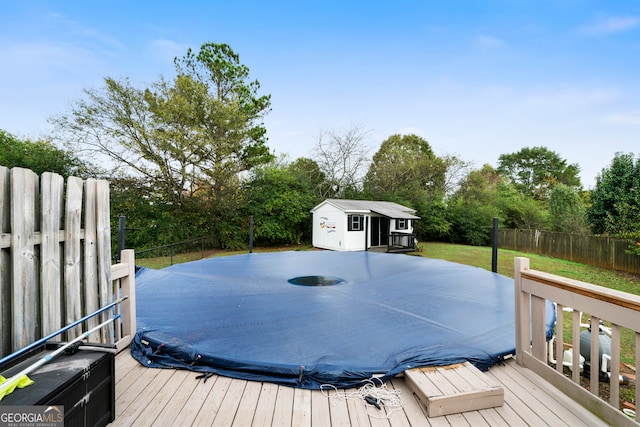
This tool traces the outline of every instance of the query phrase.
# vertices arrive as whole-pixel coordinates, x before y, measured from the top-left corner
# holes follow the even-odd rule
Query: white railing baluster
[[[573,309],[572,334],[572,379],[574,383],[580,384],[580,329],[582,313],[578,310]]]
[[[564,318],[563,305],[558,303],[556,306],[556,338],[555,342],[556,364],[556,370],[561,374],[563,374],[564,352]]]
[[[600,364],[601,362],[599,354],[599,318],[592,316],[590,323],[591,330],[590,334],[591,338],[590,347],[590,390],[594,395],[598,395],[599,385],[599,380]]]
[[[612,324],[611,329],[611,356],[610,371],[611,375],[610,380],[610,403],[615,406],[617,406],[619,401],[620,369],[621,352],[620,351],[621,327],[616,324]]]

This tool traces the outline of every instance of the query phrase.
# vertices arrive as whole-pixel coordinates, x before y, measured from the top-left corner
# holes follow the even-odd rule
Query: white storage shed
[[[312,243],[314,247],[342,251],[380,250],[390,252],[402,252],[415,250],[414,220],[420,220],[413,209],[392,202],[336,199],[327,199],[311,210],[313,217]]]

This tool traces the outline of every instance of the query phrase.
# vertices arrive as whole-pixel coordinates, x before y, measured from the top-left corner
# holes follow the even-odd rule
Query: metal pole
[[[498,218],[494,216],[493,220],[492,235],[492,272],[497,273],[498,249]]]
[[[6,391],[11,389],[24,377],[46,363],[52,360],[56,356],[75,343],[82,340],[87,337],[92,333],[113,322],[114,319],[110,319],[84,333],[80,336],[62,346],[54,351],[10,378],[5,382],[0,385],[0,396]]]
[[[118,226],[117,245],[118,245],[116,257],[116,262],[120,262],[121,251],[125,249],[126,227],[126,216],[120,216],[118,222]]]
[[[252,214],[250,217],[249,242],[249,253],[252,253],[253,249],[253,240],[254,218]]]
[[[365,216],[365,251],[369,251],[369,244],[368,240],[370,232],[369,227],[369,216]]]
[[[124,296],[92,313],[87,315],[82,318],[67,325],[61,329],[46,336],[19,350],[6,356],[0,360],[0,366],[9,361],[41,345],[54,337],[63,333],[70,329],[103,312],[126,300],[129,296]]]

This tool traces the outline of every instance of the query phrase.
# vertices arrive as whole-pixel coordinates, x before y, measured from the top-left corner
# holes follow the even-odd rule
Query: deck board
[[[214,375],[206,381],[196,378],[198,373],[168,369],[156,369],[143,367],[125,351],[116,357],[116,419],[111,426],[214,426],[257,427],[268,426],[341,427],[362,426],[370,427],[447,426],[475,426],[570,425],[606,426],[603,422],[536,375],[510,361],[503,366],[496,366],[485,373],[504,388],[504,406],[429,418],[426,415],[426,410],[401,377],[389,381],[387,387],[401,391],[402,407],[377,409],[358,400],[348,399],[347,393],[354,390],[303,390],[272,384],[233,379]]]
[[[186,387],[192,391],[185,404],[176,417],[171,425],[175,427],[182,427],[196,424],[195,420],[202,407],[204,406],[208,396],[219,377],[213,377],[206,381],[200,380],[195,380],[195,376],[192,372],[191,376],[194,380],[189,384],[190,380],[183,383]],[[156,425],[162,425],[160,422]]]
[[[261,383],[257,382],[247,381],[242,398],[239,403],[236,414],[231,425],[233,427],[249,427],[252,425],[256,411],[262,388]]]

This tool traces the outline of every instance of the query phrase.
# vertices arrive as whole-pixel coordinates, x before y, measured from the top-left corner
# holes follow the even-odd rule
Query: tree
[[[0,130],[0,165],[10,168],[19,167],[30,169],[40,176],[43,172],[52,172],[57,173],[64,177],[75,176],[84,178],[97,174],[97,169],[88,163],[81,160],[69,150],[61,149],[55,146],[52,142],[45,140],[32,141],[19,139],[3,130]]]
[[[365,193],[374,199],[392,201],[411,207],[416,210],[417,215],[426,219],[415,223],[415,230],[419,239],[434,238],[441,238],[447,234],[449,227],[446,215],[446,206],[444,202],[448,162],[435,155],[429,143],[421,137],[414,135],[401,135],[397,134],[391,136],[382,143],[379,149],[374,155],[372,162],[365,177],[364,186]]]
[[[533,197],[538,200],[547,200],[553,188],[560,183],[572,187],[577,187],[581,185],[578,175],[580,170],[578,164],[569,164],[556,153],[544,147],[536,147],[530,148],[526,147],[515,153],[499,155],[498,172],[509,179],[523,195]]]
[[[288,166],[291,171],[302,179],[308,182],[309,187],[319,203],[323,199],[325,195],[330,193],[331,184],[327,179],[325,174],[320,168],[317,162],[308,158],[300,157]]]
[[[112,159],[115,170],[121,169],[135,177],[139,177],[155,200],[160,200],[173,208],[176,221],[183,221],[182,227],[200,234],[202,217],[215,218],[214,224],[222,246],[225,240],[236,240],[239,232],[235,216],[240,206],[240,176],[255,167],[269,162],[273,157],[266,144],[266,130],[262,121],[270,108],[270,96],[259,96],[259,81],[249,81],[249,69],[240,63],[239,56],[226,44],[205,43],[196,55],[190,48],[184,57],[175,60],[176,76],[170,81],[163,78],[145,88],[134,87],[127,79],[120,81],[106,77],[103,90],[85,90],[85,99],[77,101],[69,114],[54,118],[53,122],[63,138],[76,142],[85,149]],[[190,224],[185,222],[182,215],[188,213],[204,212]]]
[[[451,224],[449,235],[451,242],[476,245],[487,245],[490,241],[490,231],[489,227],[494,217],[498,217],[502,223],[504,219],[500,210],[499,194],[499,185],[502,179],[491,165],[484,165],[481,169],[470,171],[462,181],[457,191],[449,198],[447,211],[449,220]]]
[[[501,180],[498,186],[498,202],[502,220],[501,223],[504,227],[522,229],[549,229],[549,219],[548,210],[543,202],[530,196],[526,196],[519,192],[512,182],[505,180]]]
[[[446,178],[447,164],[435,155],[429,143],[418,135],[402,135],[396,134],[391,136],[381,144],[379,149],[375,154],[365,178],[365,190],[375,198],[386,198],[392,195],[406,194],[408,192],[418,191],[425,192],[432,195],[444,193]]]
[[[549,210],[552,227],[554,231],[569,233],[585,234],[588,228],[586,224],[586,209],[581,196],[576,190],[563,184],[559,184],[552,190],[549,201]]]
[[[304,172],[297,168],[301,162],[294,166],[279,165],[273,164],[255,169],[251,179],[245,183],[245,190],[248,214],[254,216],[255,226],[255,239],[257,244],[296,244],[310,238],[311,209],[319,202],[318,196],[314,194],[314,184]]]
[[[484,165],[481,169],[470,172],[462,182],[459,189],[448,199],[448,216],[451,226],[448,235],[453,242],[477,245],[487,245],[490,240],[490,226],[494,217],[498,218],[501,226],[509,228],[534,229],[546,229],[549,223],[547,210],[543,202],[527,197],[520,193],[508,179],[498,174],[496,170],[489,165]]]
[[[619,235],[627,233],[640,233],[640,161],[636,159],[633,154],[616,153],[609,167],[604,169],[596,178],[596,185],[591,194],[591,205],[587,212],[588,220],[593,234],[600,234]]]
[[[369,160],[369,150],[368,133],[357,125],[353,125],[342,134],[332,131],[322,131],[314,150],[314,155],[320,169],[325,176],[328,185],[322,187],[323,193],[323,198],[339,198],[358,191],[361,185],[361,180]]]

